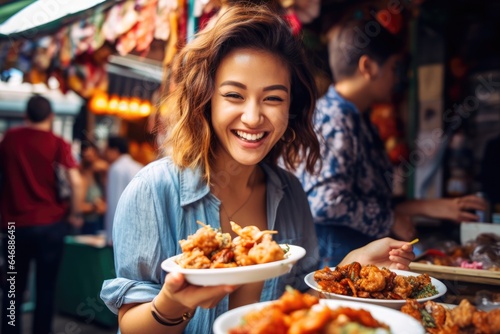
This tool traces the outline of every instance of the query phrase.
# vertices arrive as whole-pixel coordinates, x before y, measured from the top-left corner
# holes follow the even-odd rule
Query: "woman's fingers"
[[[415,255],[412,251],[407,251],[400,249],[394,249],[390,251],[389,254],[391,261],[394,260],[390,257],[393,257],[398,260],[401,259],[402,259],[405,261],[410,261],[410,263],[413,259],[414,261]]]
[[[236,287],[227,285],[214,286],[204,287],[192,285],[187,282],[182,274],[178,273],[169,273],[165,279],[164,288],[166,295],[173,300],[186,306],[193,309],[197,307],[208,308],[215,307],[219,302],[222,299],[229,293],[235,290]]]
[[[393,262],[396,266],[398,264],[400,265],[396,267],[403,268],[408,268],[409,264],[415,259],[415,255],[413,251],[413,247],[411,244],[407,243],[403,243],[402,245],[389,251],[389,260]]]
[[[170,293],[175,293],[183,288],[187,283],[185,280],[183,275],[179,273],[170,273],[166,276],[165,281],[165,285],[168,291],[172,292]]]
[[[398,269],[406,270],[409,268],[409,264],[411,263],[413,258],[406,255],[400,256],[402,255],[389,255],[389,259],[391,262],[390,267]]]
[[[408,270],[409,268],[409,264],[405,264],[394,262],[392,266],[389,268],[393,269],[404,270]]]

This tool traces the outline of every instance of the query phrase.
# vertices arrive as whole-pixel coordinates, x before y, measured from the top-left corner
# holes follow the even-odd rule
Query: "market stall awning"
[[[8,19],[12,16],[17,13],[24,8],[29,5],[36,1],[37,0],[20,0],[18,1],[13,1],[1,4],[0,7],[0,25],[2,24]]]
[[[22,1],[10,2],[0,6],[0,38],[33,37],[37,35],[49,32],[73,21],[79,18],[83,15],[88,15],[88,11],[91,11],[97,8],[103,9],[102,6],[106,8],[120,1],[110,0],[61,1],[47,0],[26,0]]]

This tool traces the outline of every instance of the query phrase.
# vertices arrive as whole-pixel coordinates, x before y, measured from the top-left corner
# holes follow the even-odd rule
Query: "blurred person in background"
[[[343,21],[332,29],[328,46],[329,65],[334,79],[327,92],[317,102],[314,123],[321,145],[322,169],[318,174],[307,173],[304,162],[295,173],[302,183],[310,204],[319,241],[321,260],[324,266],[335,266],[352,250],[380,238],[389,236],[408,241],[416,236],[416,229],[411,217],[421,216],[458,222],[467,221],[477,221],[478,217],[469,211],[484,209],[486,204],[483,199],[473,195],[451,199],[412,200],[393,205],[392,182],[386,175],[392,175],[392,165],[377,131],[370,119],[370,109],[374,104],[391,102],[397,83],[398,64],[403,58],[404,42],[375,21],[359,20]],[[364,34],[374,24],[378,24],[378,34]]]
[[[7,272],[16,272],[15,276],[6,276],[15,279],[15,293],[9,293],[12,289],[11,281],[2,281],[3,294],[2,307],[1,334],[22,334],[21,307],[30,271],[30,263],[33,259],[36,268],[35,277],[35,307],[32,328],[34,334],[52,334],[52,324],[56,283],[64,246],[64,236],[70,231],[68,223],[79,229],[83,223],[80,208],[83,198],[82,183],[77,163],[73,157],[70,145],[52,132],[53,113],[50,102],[42,96],[36,95],[29,99],[26,110],[26,126],[8,130],[0,144],[0,173],[3,177],[0,192],[0,211],[3,235],[2,246]],[[58,200],[55,171],[54,167],[56,163],[66,167],[73,195],[69,201]],[[14,305],[15,311],[9,311]],[[7,316],[14,314],[14,318]]]
[[[108,164],[105,160],[100,157],[98,147],[92,142],[84,140],[81,144],[81,155],[80,172],[82,176],[85,196],[82,208],[84,223],[80,231],[81,234],[95,234],[104,229],[104,215],[106,211],[105,190],[105,185],[107,176]]]
[[[107,209],[105,215],[105,226],[107,242],[108,244],[112,244],[112,233],[113,221],[118,201],[123,191],[132,179],[143,166],[143,165],[133,159],[129,152],[129,142],[126,138],[117,136],[112,136],[108,138],[107,145],[105,152],[105,157],[109,164],[106,191],[106,197]]]

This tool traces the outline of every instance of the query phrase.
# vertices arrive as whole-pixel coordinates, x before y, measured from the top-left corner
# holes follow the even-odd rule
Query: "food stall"
[[[498,252],[500,236],[500,225],[488,223],[462,223],[460,227],[460,243],[450,242],[432,242],[433,247],[428,243],[423,253],[410,265],[410,270],[419,273],[426,273],[445,282],[449,292],[444,296],[443,302],[457,305],[461,300],[466,299],[474,304],[487,308],[500,306],[500,271],[498,265]]]
[[[194,8],[186,1],[129,1],[97,1],[94,6],[41,29],[8,33],[1,29],[0,63],[3,71],[10,66],[22,67],[27,82],[44,83],[51,77],[56,79],[62,92],[74,91],[87,102],[81,133],[98,140],[106,137],[100,131],[111,131],[138,139],[139,143],[155,143],[154,130],[160,111],[154,107],[167,75],[162,71],[171,62],[177,51],[217,10],[213,2],[204,2],[206,6]],[[488,25],[500,20],[494,14],[498,8],[496,4],[474,6],[471,12],[462,5],[451,7],[443,1],[432,2],[419,1],[403,7],[401,17],[409,21],[408,35],[411,55],[408,88],[399,105],[377,106],[374,121],[383,132],[384,144],[397,168],[412,167],[412,171],[395,190],[396,195],[409,198],[433,198],[458,195],[482,190],[481,163],[486,142],[499,133],[498,90],[495,85],[486,86],[482,81],[497,83],[498,64],[482,62],[481,58],[467,58],[460,53],[459,42],[467,31],[464,27],[468,25],[477,26],[486,14]],[[94,283],[113,276],[109,248],[86,244],[85,240],[72,239],[67,241],[69,251],[63,267],[58,302],[61,310],[74,310],[77,316],[87,316],[79,311],[85,297],[95,296],[99,286]],[[440,299],[443,303],[456,305],[464,298],[476,303],[481,291],[500,293],[500,271],[434,264],[416,261],[410,267],[412,271],[428,274],[446,283],[447,293]],[[321,8],[286,6],[291,21],[296,23],[295,29],[309,36],[309,48],[324,58],[323,36],[318,37],[319,20],[327,18],[326,11],[340,11],[347,6],[345,1],[324,1]],[[463,231],[445,222],[422,221],[419,226],[422,253],[431,248],[439,248],[446,239],[459,243]],[[94,268],[91,290],[74,291],[73,283],[87,273],[72,269],[77,261],[81,266]],[[424,145],[436,130],[442,131],[442,136],[430,150]],[[321,71],[317,73],[321,91],[328,83],[327,76]],[[104,324],[113,323],[104,311],[95,316]],[[104,260],[80,262],[74,259],[82,257]],[[142,154],[148,151],[139,145],[132,149]],[[146,156],[137,160],[148,163],[153,157]],[[425,157],[421,162],[412,160],[416,155]],[[387,3],[380,2],[378,8],[387,9]],[[470,152],[470,144],[478,148]],[[462,28],[452,32],[454,25]],[[492,233],[500,235],[496,228]],[[449,10],[453,15],[444,15]]]

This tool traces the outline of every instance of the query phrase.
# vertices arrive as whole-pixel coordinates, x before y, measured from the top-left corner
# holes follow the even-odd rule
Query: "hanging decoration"
[[[29,28],[37,33],[33,38],[16,30],[14,39],[8,39],[9,35],[0,35],[0,74],[14,67],[24,73],[24,82],[48,84],[49,77],[54,77],[59,83],[59,89],[64,93],[71,89],[88,101],[90,109],[96,114],[118,115],[122,117],[136,118],[149,116],[152,109],[150,97],[127,95],[123,92],[108,92],[109,82],[106,68],[108,57],[114,53],[124,56],[132,52],[146,57],[154,40],[164,41],[165,45],[162,64],[167,67],[184,43],[192,39],[197,31],[205,26],[221,7],[230,4],[230,0],[127,0],[114,3],[100,0],[92,0],[92,7],[75,4],[70,16],[44,20],[44,26]],[[285,16],[296,34],[300,32],[302,25],[301,19],[310,20],[316,17],[319,0],[276,0],[277,6],[282,6],[285,10]],[[0,24],[0,31],[7,31],[5,25]],[[42,36],[43,29],[48,29],[46,35]],[[63,24],[62,28],[57,28],[59,24]],[[314,8],[309,8],[312,3]]]
[[[409,148],[401,129],[403,128],[401,121],[398,116],[396,106],[390,102],[385,104],[377,104],[372,107],[372,111],[370,115],[370,119],[377,129],[380,137],[391,162],[396,165],[408,159],[409,152]]]

